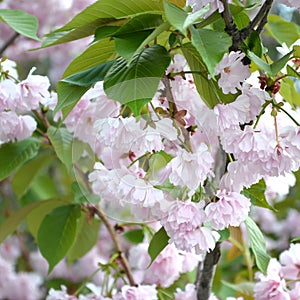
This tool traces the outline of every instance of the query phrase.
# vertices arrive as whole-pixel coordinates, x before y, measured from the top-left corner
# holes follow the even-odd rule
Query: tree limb
[[[4,45],[0,48],[0,57],[2,57],[4,52],[5,52],[5,51],[17,38],[20,34],[16,32]]]
[[[240,32],[237,27],[233,19],[233,17],[230,11],[229,5],[227,0],[219,0],[223,3],[224,9],[224,10],[221,14],[226,26],[225,30],[232,38],[232,45],[230,48],[231,51],[235,51],[240,50],[241,43],[242,43],[241,39]]]
[[[206,254],[204,261],[199,263],[197,271],[196,287],[197,291],[197,300],[208,300],[210,295],[212,283],[215,271],[216,266],[219,260],[221,254],[220,251],[220,247],[221,243],[216,243],[214,250]],[[212,182],[213,185],[218,186],[221,178],[225,173],[227,168],[228,161],[227,156],[225,152],[220,146],[216,154],[215,161],[215,165],[214,172],[215,176]],[[215,192],[207,186],[205,189],[211,199],[215,194]]]
[[[257,14],[254,18],[249,24],[248,26],[241,30],[241,37],[244,41],[246,39],[255,28],[258,24],[258,30],[257,28],[258,33],[260,33],[267,21],[267,17],[269,13],[272,6],[274,0],[266,0],[265,2]]]

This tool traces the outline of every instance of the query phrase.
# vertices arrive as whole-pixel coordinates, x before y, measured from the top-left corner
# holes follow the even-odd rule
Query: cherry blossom
[[[220,78],[218,81],[219,86],[221,87],[224,94],[230,93],[235,94],[238,88],[241,91],[242,87],[241,83],[250,76],[249,66],[243,65],[242,60],[245,56],[244,53],[231,51],[229,54],[225,54],[223,58],[220,63],[216,66],[215,71],[215,76],[220,74]]]
[[[118,294],[113,297],[113,300],[138,300],[142,299],[147,300],[158,300],[157,296],[157,292],[155,286],[156,285],[140,285],[137,287],[133,287],[125,285]]]
[[[234,192],[229,192],[225,190],[221,190],[217,192],[216,196],[217,202],[210,202],[205,209],[208,219],[210,223],[214,229],[221,230],[230,226],[238,226],[245,220],[249,213],[251,204],[249,199],[238,193]]]
[[[169,178],[171,183],[175,185],[186,186],[192,190],[196,190],[201,183],[206,179],[208,175],[212,173],[211,171],[213,163],[213,159],[211,154],[206,145],[202,142],[193,154],[183,149],[178,149],[177,156],[171,160],[169,164],[166,167],[170,174]]]
[[[188,5],[192,7],[193,11],[194,12],[199,10],[206,6],[208,4],[210,5],[210,9],[206,16],[210,15],[211,13],[218,9],[218,12],[223,12],[224,8],[224,7],[221,1],[217,0],[187,0],[186,3],[186,5]]]
[[[0,144],[6,143],[10,141],[16,141],[14,140],[20,141],[30,137],[35,130],[37,125],[36,121],[30,116],[18,116],[15,112],[10,111],[6,112],[0,112]]]
[[[166,216],[163,217],[160,221],[170,238],[170,243],[174,242],[177,248],[182,250],[191,251],[195,247],[196,253],[202,253],[214,249],[215,243],[219,237],[218,233],[212,231],[208,228],[204,227],[203,223],[206,221],[206,216],[201,206],[191,202],[176,201],[170,209]]]
[[[255,299],[260,300],[290,300],[290,297],[287,291],[285,279],[284,280],[281,271],[281,267],[279,263],[276,259],[271,259],[269,263],[267,271],[267,275],[258,274],[257,277],[260,281],[255,284],[254,291]]]
[[[282,252],[279,259],[281,264],[283,265],[282,269],[282,273],[283,273],[285,278],[291,280],[296,280],[299,278],[300,272],[300,245],[298,244],[291,244],[289,249]]]
[[[183,291],[178,288],[177,288],[175,293],[174,296],[175,296],[174,300],[179,300],[183,299],[190,300],[197,300],[197,294],[196,289],[194,284],[187,284],[184,291]]]

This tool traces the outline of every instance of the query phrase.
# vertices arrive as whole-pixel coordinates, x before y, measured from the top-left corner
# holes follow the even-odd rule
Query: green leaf
[[[142,43],[136,50],[135,54],[139,53],[140,51],[152,41],[156,38],[161,34],[164,32],[169,30],[170,26],[169,22],[165,22],[161,24],[161,25],[154,29],[154,30]],[[130,61],[131,63],[131,60]]]
[[[206,67],[201,57],[198,52],[195,48],[191,43],[187,43],[182,46],[182,51],[186,59],[191,70],[194,71],[193,76],[196,87],[198,92],[203,100],[209,108],[213,108],[216,104],[221,103],[228,103],[232,102],[236,99],[237,95],[229,94],[223,94],[222,90],[218,86],[217,82],[213,80],[208,79],[208,72]]]
[[[140,1],[130,0],[114,0],[113,5],[111,0],[102,0],[96,2],[88,7],[83,11],[75,16],[71,21],[56,31],[56,32],[61,31],[71,30],[93,22],[98,19],[120,19],[137,16],[138,14],[156,13],[158,14],[162,12],[162,6],[160,1],[139,0]]]
[[[221,235],[220,236],[219,242],[225,241],[229,239],[230,235],[230,230],[228,228],[224,228],[226,229],[220,230],[217,232]]]
[[[265,195],[266,185],[264,179],[261,179],[258,183],[254,184],[249,188],[248,189],[244,188],[242,192],[241,190],[241,194],[250,199],[252,204],[260,207],[267,208],[274,211],[275,212],[277,212],[277,210],[270,205],[267,201]]]
[[[80,182],[73,182],[72,185],[72,190],[74,194],[74,198],[73,202],[78,204],[87,203],[95,204],[99,203],[100,199],[98,195],[92,194],[91,194],[78,183]]]
[[[158,185],[154,187],[160,190],[164,191],[171,195],[174,199],[182,197],[183,193],[184,193],[184,189],[182,187],[176,186],[171,183],[170,182],[168,178],[162,185]]]
[[[42,170],[46,168],[53,160],[55,156],[46,154],[47,155],[40,155],[27,163],[21,168],[20,168],[14,176],[11,183],[14,191],[19,199],[20,198],[27,192],[34,180]]]
[[[71,133],[65,128],[58,128],[51,126],[48,129],[47,133],[50,141],[58,157],[61,161],[67,168],[69,171],[72,166],[72,141],[73,137]]]
[[[279,72],[286,66],[287,62],[291,59],[291,55],[293,52],[293,50],[291,51],[282,57],[277,61],[271,64],[271,70],[273,74],[274,75],[275,75]]]
[[[162,16],[157,14],[143,14],[135,17],[130,20],[119,29],[114,35],[114,37],[122,37],[123,35],[132,34],[143,31],[152,30],[161,25],[163,21],[162,20]]]
[[[109,61],[113,59],[115,55],[115,49],[113,41],[108,39],[104,39],[97,42],[88,47],[85,51],[73,60],[69,65],[63,74],[63,78],[69,77],[71,75],[90,69],[103,63]]]
[[[156,232],[151,240],[148,248],[148,252],[151,258],[151,261],[150,266],[152,263],[156,258],[168,244],[169,239],[170,239],[165,230],[164,227],[161,227],[159,231]]]
[[[300,46],[299,45],[295,45],[293,46],[294,56],[296,58],[300,58]]]
[[[300,78],[300,73],[298,72],[290,66],[288,64],[287,67],[287,75],[290,76],[297,78]]]
[[[269,15],[268,17],[268,21],[265,27],[266,32],[281,44],[285,43],[289,47],[296,41],[300,38],[300,36],[298,28],[296,24],[292,22],[289,22],[277,15]]]
[[[243,49],[245,53],[250,50],[252,52],[257,56],[260,57],[262,56],[263,50],[262,42],[261,41],[260,36],[256,31],[252,31],[249,36],[246,40],[245,43],[246,47],[247,48]]]
[[[130,106],[130,107],[135,106],[134,111],[135,115],[139,114],[140,110],[145,103],[150,102],[157,90],[160,81],[164,73],[170,62],[170,56],[167,50],[163,47],[159,45],[155,45],[144,49],[142,51],[133,57],[132,61],[128,64],[124,58],[118,58],[108,72],[104,80],[104,88],[108,97],[121,103]]]
[[[94,42],[104,39],[104,38],[113,36],[120,28],[120,26],[102,26],[104,27],[99,27],[95,32]]]
[[[70,249],[67,254],[68,258],[68,263],[71,264],[76,260],[82,257],[91,250],[93,246],[97,243],[100,225],[100,221],[94,218],[89,218],[87,214],[82,214],[78,221],[76,236],[74,243]]]
[[[96,66],[78,73],[69,76],[61,80],[61,82],[63,82],[67,83],[71,85],[75,85],[90,88],[97,82],[102,81],[110,68],[114,62],[115,61],[109,61]]]
[[[4,9],[0,9],[0,20],[10,26],[13,30],[22,35],[38,41],[40,41],[40,40],[37,36],[38,25],[38,21],[36,17],[20,10]]]
[[[162,23],[162,19],[161,15],[151,14],[144,14],[135,17],[129,21],[118,30],[114,35],[115,46],[118,53],[123,57],[130,60],[140,46],[148,36],[152,33],[155,28],[159,27]]]
[[[136,230],[131,230],[124,233],[123,236],[129,241],[133,244],[138,244],[143,242],[145,235],[144,236],[144,231],[141,229],[134,229]]]
[[[59,31],[57,32],[55,31],[48,34],[46,36],[42,43],[42,48],[44,48],[69,42],[83,38],[94,34],[97,29],[102,26],[108,26],[119,25],[120,22],[115,20],[115,19],[110,18],[108,19],[98,19],[90,23],[84,25],[80,27],[67,31]]]
[[[262,233],[259,228],[255,223],[250,217],[247,217],[246,221],[245,219],[245,224],[249,235],[251,248],[255,257],[257,266],[262,273],[266,274],[266,273],[270,258],[268,254],[267,254],[265,241]]]
[[[22,166],[26,162],[33,158],[37,155],[40,146],[40,142],[34,138],[29,138],[19,142],[12,143],[8,143],[0,146],[0,181],[7,177],[15,170]]]
[[[58,262],[63,259],[72,245],[75,239],[77,226],[77,220],[81,214],[81,209],[79,205],[74,205],[73,204],[69,205],[61,206],[56,208],[48,214],[46,216],[42,222],[38,231],[38,246],[41,252],[41,253],[48,262],[49,266],[48,274],[50,273]]]
[[[15,231],[20,224],[31,211],[41,203],[37,202],[23,207],[11,213],[10,216],[6,217],[4,221],[0,224],[0,243],[1,243],[11,234]]]
[[[118,37],[114,38],[116,51],[118,52],[118,54],[128,60],[130,60],[133,55],[134,55],[136,51],[146,38],[151,34],[152,30],[147,30],[143,31],[137,32],[130,34],[125,34],[120,37]]]
[[[231,45],[232,42],[230,37],[224,32],[220,32],[212,30],[206,29],[196,29],[193,27],[189,27],[192,35],[192,43],[197,50],[206,66],[213,79],[215,75],[215,68],[222,58],[224,54],[228,49]]]
[[[300,106],[300,95],[295,88],[294,82],[292,79],[288,78],[284,78],[281,82],[280,89],[280,93],[284,100],[291,104],[291,106],[293,106],[294,108],[295,105]]]
[[[95,33],[96,29],[102,26],[118,25],[117,20],[136,16],[142,14],[152,13],[157,14],[161,13],[163,10],[162,4],[158,1],[141,0],[137,1],[133,0],[114,0],[113,5],[111,0],[103,0],[101,1],[97,1],[75,16],[69,23],[47,35],[46,39],[43,44],[44,47],[60,44],[85,37]]]
[[[184,29],[184,24],[189,14],[182,9],[175,5],[168,2],[164,1],[164,8],[167,20],[168,20],[170,24],[171,24],[177,29],[186,35],[186,29]]]
[[[261,70],[262,70],[266,71],[268,74],[272,76],[272,73],[270,65],[255,54],[253,52],[249,51],[248,50],[247,55]]]
[[[233,16],[234,20],[235,23],[238,29],[241,30],[246,27],[247,27],[247,26],[250,22],[251,21],[248,15],[244,12],[239,12],[241,13],[236,14]]]
[[[291,55],[293,52],[293,51],[290,52],[285,55],[277,61],[275,62],[270,65],[257,56],[257,55],[250,51],[248,51],[247,56],[261,69],[265,71],[268,75],[273,76],[274,76],[284,68],[287,63],[290,59]]]
[[[254,292],[254,288],[255,284],[254,282],[242,282],[237,284],[233,284],[225,281],[222,281],[223,284],[236,292],[240,293],[244,296],[252,296]]]
[[[59,207],[68,203],[65,196],[63,199],[56,199],[46,200],[38,202],[40,204],[35,207],[27,214],[26,219],[27,226],[29,231],[37,241],[38,231],[41,223],[47,214],[51,212],[54,208]]]
[[[64,118],[65,117],[66,117],[74,107],[81,98],[89,89],[89,87],[81,86],[76,85],[65,82],[60,81],[57,85],[58,103],[56,107],[54,112],[59,112],[57,111],[62,110]]]
[[[173,156],[169,154],[164,151],[161,151],[154,153],[149,160],[149,170],[147,173],[154,179],[157,172],[168,164],[173,158]]]
[[[300,242],[300,236],[291,240],[292,243],[299,242]]]
[[[179,7],[171,3],[165,1],[164,4],[164,8],[167,20],[177,29],[183,33],[185,36],[186,34],[186,30],[188,27],[201,20],[204,16],[209,10],[209,5],[207,5],[203,8],[194,13],[189,13],[189,14]]]

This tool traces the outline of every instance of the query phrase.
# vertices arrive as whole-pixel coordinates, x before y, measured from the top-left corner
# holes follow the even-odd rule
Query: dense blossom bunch
[[[30,52],[29,49],[37,48],[40,47],[40,43],[36,41],[20,36],[15,39],[13,44],[5,50],[5,55],[12,59],[26,64],[27,61],[41,61],[43,65],[50,65],[49,77],[56,82],[60,79],[64,69],[72,59],[76,55],[87,45],[88,41],[84,43],[80,42],[74,42],[67,45],[57,46],[56,47],[54,52],[53,49],[46,49]],[[63,1],[51,0],[46,2],[41,0],[33,2],[30,6],[26,1],[20,0],[0,1],[0,9],[16,9],[24,11],[37,17],[39,22],[39,36],[45,34],[70,20],[77,13],[89,5],[95,2],[94,0],[69,0]],[[15,34],[12,29],[4,24],[0,24],[2,34],[0,38],[0,43],[1,47]]]
[[[32,110],[36,110],[40,104],[44,105],[50,101],[51,96],[48,90],[50,86],[49,79],[45,76],[33,75],[35,68],[32,69],[25,80],[19,81],[16,71],[16,65],[14,62],[7,60],[2,60],[0,65],[1,77],[5,77],[0,83],[0,144],[6,143],[10,141],[20,141],[30,137],[37,128],[37,124],[33,117],[30,114]]]
[[[270,260],[267,271],[267,274],[265,275],[258,273],[257,276],[258,281],[255,286],[254,291],[255,295],[255,299],[261,300],[274,299],[281,299],[294,300],[299,299],[300,295],[299,274],[300,276],[299,263],[299,258],[300,248],[299,244],[291,244],[289,249],[284,251],[280,254],[279,261],[273,258]]]

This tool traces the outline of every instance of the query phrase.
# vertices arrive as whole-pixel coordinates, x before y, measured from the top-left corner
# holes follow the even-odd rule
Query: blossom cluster
[[[282,252],[279,257],[279,261],[274,258],[271,259],[269,263],[266,276],[260,273],[256,275],[258,281],[254,287],[254,291],[255,299],[260,300],[275,299],[279,299],[294,300],[299,299],[300,295],[300,287],[299,278],[300,271],[299,267],[300,259],[300,244],[291,244],[289,249]]]
[[[12,61],[3,59],[0,64],[1,76],[3,78],[0,83],[0,144],[6,143],[10,141],[20,141],[30,137],[37,127],[37,124],[35,120],[31,115],[31,111],[37,110],[40,104],[45,105],[53,101],[49,91],[50,84],[49,79],[45,76],[33,75],[35,68],[32,69],[25,80],[19,81],[17,72],[16,71],[16,64]]]
[[[67,44],[57,46],[54,48],[48,48],[37,51],[28,51],[28,50],[41,47],[39,42],[19,35],[10,46],[5,50],[4,54],[11,59],[20,62],[22,66],[27,64],[28,60],[32,63],[41,65],[42,68],[49,67],[48,74],[52,82],[56,82],[60,80],[64,70],[74,57],[84,50],[84,47],[88,45],[89,39],[85,42],[79,41]],[[41,36],[71,20],[72,17],[85,8],[95,2],[95,0],[68,0],[64,1],[50,0],[46,2],[44,1],[36,1],[30,5],[25,1],[19,0],[0,1],[0,9],[15,9],[24,11],[37,17],[39,24],[38,35]],[[14,31],[5,24],[1,22],[0,26],[1,30],[0,44],[2,48],[8,40],[15,35]]]

